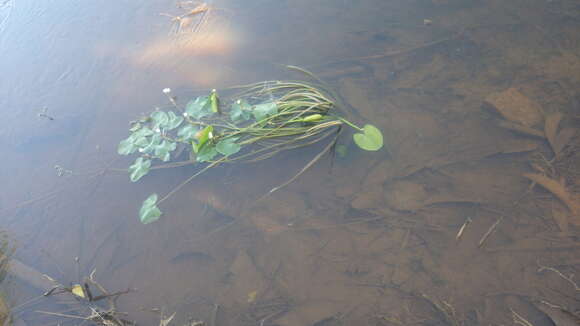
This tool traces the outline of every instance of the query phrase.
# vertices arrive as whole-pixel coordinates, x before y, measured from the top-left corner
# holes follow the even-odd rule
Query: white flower
[[[157,127],[157,129],[156,127],[154,131],[158,133],[161,131],[159,127]]]
[[[169,88],[164,88],[163,91],[164,94],[167,94],[171,93],[171,89]]]
[[[144,152],[144,149],[143,148],[139,148],[138,150],[140,153]]]
[[[188,116],[187,112],[184,112],[183,115],[185,117],[187,117]]]

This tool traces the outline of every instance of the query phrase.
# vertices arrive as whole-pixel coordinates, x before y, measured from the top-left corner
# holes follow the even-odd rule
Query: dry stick
[[[515,324],[525,326],[534,326],[530,322],[518,314],[512,309],[510,307],[510,311],[512,312],[512,317]]]
[[[543,266],[538,263],[539,267],[538,272],[542,272],[547,270],[551,271],[555,273],[562,278],[575,287],[573,288],[577,291],[580,291],[580,287],[573,281],[573,275],[569,276],[566,276],[558,270],[552,267]]]
[[[73,315],[57,313],[53,312],[43,311],[38,310],[34,312],[45,314],[62,317],[77,319],[88,320],[90,319],[88,317],[84,317]]]
[[[423,293],[416,297],[426,300],[436,311],[440,313],[446,322],[454,326],[458,326],[461,324],[457,320],[455,313],[455,309],[449,304],[442,300],[438,300],[441,302],[438,302],[425,294]],[[442,306],[441,304],[442,303],[446,306]]]
[[[12,258],[9,263],[8,273],[26,283],[36,288],[40,289],[44,291],[49,291],[54,285],[54,283],[48,280],[45,275],[28,266],[13,258]]]
[[[461,227],[458,232],[456,236],[456,241],[459,241],[462,237],[466,228],[472,221],[472,220],[469,216],[467,219]]]
[[[340,63],[357,60],[369,60],[380,59],[388,57],[395,56],[412,52],[425,48],[426,48],[446,42],[453,40],[459,37],[463,33],[456,33],[455,35],[423,44],[407,49],[397,50],[389,52],[383,54],[367,56],[359,57],[353,57],[339,60],[331,62],[326,62],[325,65],[328,65]]]
[[[502,216],[495,222],[483,236],[479,242],[478,247],[481,248],[489,237],[494,231],[502,220],[503,220],[503,216]]]
[[[546,138],[546,136],[544,132],[524,125],[514,123],[509,121],[501,120],[498,124],[499,126],[513,131],[522,134],[533,137],[544,139]]]

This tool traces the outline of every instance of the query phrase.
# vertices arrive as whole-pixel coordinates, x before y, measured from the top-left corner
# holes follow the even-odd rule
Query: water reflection
[[[108,289],[139,288],[139,293],[121,296],[118,307],[143,324],[156,324],[159,316],[138,309],[162,307],[177,314],[176,323],[202,319],[213,325],[257,325],[420,324],[508,324],[516,314],[537,325],[547,323],[554,313],[530,298],[537,297],[574,312],[577,294],[567,280],[549,268],[538,274],[538,264],[559,270],[563,276],[574,274],[578,257],[576,248],[577,132],[580,80],[578,52],[579,11],[574,1],[473,2],[442,0],[413,3],[406,1],[303,1],[281,2],[255,0],[243,3],[225,0],[211,3],[217,14],[198,34],[172,33],[172,21],[159,13],[180,14],[174,3],[130,1],[106,4],[18,1],[0,2],[0,37],[2,81],[0,87],[2,178],[4,189],[0,197],[1,224],[15,234],[20,244],[17,258],[66,285],[93,272]],[[341,98],[353,121],[374,123],[384,131],[390,150],[374,154],[360,153],[345,139],[349,155],[333,161],[327,157],[291,186],[261,202],[251,201],[292,176],[313,153],[304,150],[251,166],[233,166],[209,173],[168,201],[166,215],[156,224],[141,226],[134,209],[154,189],[165,194],[195,170],[190,166],[153,173],[135,185],[123,174],[110,169],[128,165],[115,152],[118,141],[126,137],[127,122],[168,101],[160,91],[171,86],[182,103],[199,90],[289,76],[277,64],[305,65],[325,78]],[[18,316],[31,324],[47,324],[28,307]],[[40,293],[25,286],[14,299],[19,304]],[[71,172],[58,176],[55,164]],[[457,234],[467,220],[471,221],[457,241]],[[53,120],[37,116],[45,108]]]

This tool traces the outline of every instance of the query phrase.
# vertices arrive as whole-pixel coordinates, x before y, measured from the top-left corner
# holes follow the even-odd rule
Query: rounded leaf
[[[170,111],[167,113],[168,119],[168,121],[166,125],[165,124],[165,129],[170,130],[172,130],[180,126],[184,119],[182,116],[177,116],[174,112]]]
[[[174,142],[163,140],[160,144],[155,147],[154,153],[155,157],[159,158],[165,162],[169,161],[170,157],[170,153],[175,150],[177,146]]]
[[[265,103],[259,104],[254,107],[253,114],[256,120],[256,121],[260,121],[268,117],[277,113],[277,106],[275,102],[269,102]]]
[[[154,193],[147,198],[142,204],[139,214],[140,219],[143,224],[148,224],[158,220],[162,213],[157,206],[157,202],[158,196]]]
[[[201,147],[197,153],[196,160],[199,162],[207,162],[212,160],[218,153],[215,147],[208,143],[205,146]]]
[[[216,151],[225,156],[227,156],[232,155],[238,152],[241,148],[241,146],[234,142],[238,139],[236,138],[230,138],[222,140],[216,144]]]
[[[241,99],[232,104],[230,111],[230,117],[233,122],[238,121],[246,121],[250,119],[251,117],[251,105],[246,101],[242,99]]]
[[[383,144],[383,136],[380,130],[374,126],[367,123],[363,128],[362,133],[357,133],[353,135],[353,139],[357,146],[364,150],[371,151],[376,151],[382,148]]]
[[[135,160],[134,164],[130,166],[128,170],[129,172],[131,181],[134,182],[138,181],[141,177],[145,176],[149,171],[151,164],[151,160],[145,159],[142,157],[140,157]]]
[[[151,129],[145,126],[142,127],[131,134],[137,138],[141,137],[145,137],[153,135],[154,133]]]
[[[181,141],[188,141],[194,139],[196,134],[200,131],[199,127],[190,124],[186,124],[186,125],[182,127],[178,130],[177,135]]]
[[[126,139],[122,140],[119,144],[117,150],[118,154],[123,155],[128,155],[133,153],[139,148],[134,143],[133,135],[132,135]]]
[[[161,129],[166,128],[169,121],[169,117],[167,113],[162,111],[156,111],[150,114],[150,116],[152,120],[152,126],[154,130],[158,128]]]
[[[201,118],[212,114],[211,106],[209,103],[209,96],[202,96],[188,102],[185,109],[186,114],[194,119],[198,120]]]
[[[157,146],[161,143],[162,139],[161,135],[157,134],[155,134],[151,137],[146,139],[148,142],[144,145],[141,147],[140,152],[150,154],[154,152]]]

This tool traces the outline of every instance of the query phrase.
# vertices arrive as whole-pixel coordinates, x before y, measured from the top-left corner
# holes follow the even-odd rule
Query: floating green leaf
[[[149,171],[151,164],[151,160],[145,159],[142,157],[140,157],[135,160],[134,164],[130,166],[128,170],[129,172],[131,181],[134,182],[138,181],[141,177],[145,176]]]
[[[216,151],[225,156],[227,156],[232,155],[238,152],[241,148],[242,147],[238,144],[234,142],[237,141],[237,138],[228,138],[222,140],[216,144]]]
[[[353,135],[354,142],[363,150],[372,151],[376,151],[383,147],[383,136],[380,130],[374,126],[367,123],[363,128],[361,133],[357,133]]]
[[[155,150],[157,146],[161,143],[162,139],[161,135],[159,134],[155,134],[149,138],[145,138],[148,142],[145,144],[140,148],[140,152],[149,154],[154,153]]]
[[[179,129],[177,133],[177,135],[181,141],[188,141],[194,139],[199,129],[198,127],[190,124],[187,124]]]
[[[133,136],[134,136],[137,138],[142,137],[146,137],[154,134],[154,132],[149,128],[145,126],[144,126],[137,130],[138,131],[133,132]]]
[[[207,162],[212,160],[218,153],[215,147],[211,145],[209,143],[204,146],[200,148],[197,154],[196,158],[198,162]]]
[[[251,105],[244,100],[237,100],[232,106],[230,112],[230,117],[233,122],[240,121],[246,121],[250,119],[252,114],[251,111]]]
[[[119,144],[117,150],[118,154],[123,155],[128,155],[134,153],[138,148],[139,147],[134,144],[134,139],[132,134],[131,136],[126,139],[122,140]]]
[[[275,102],[266,102],[268,103],[264,103],[256,105],[253,110],[253,114],[256,120],[256,121],[260,121],[264,119],[269,116],[271,116],[277,113],[277,106]]]
[[[156,157],[164,161],[164,162],[169,161],[170,157],[170,153],[175,150],[177,145],[173,142],[164,140],[160,144],[155,147],[155,152],[154,150],[155,157]]]
[[[194,119],[198,120],[213,113],[209,104],[209,96],[202,96],[190,101],[186,106],[185,111],[186,114]]]
[[[152,126],[153,130],[166,128],[169,121],[169,117],[167,113],[162,111],[154,111],[150,116],[152,120]]]
[[[142,204],[139,214],[141,222],[144,224],[148,224],[158,220],[162,213],[157,206],[157,202],[158,196],[154,193],[147,198]]]
[[[184,119],[182,116],[177,116],[174,112],[170,111],[167,113],[168,117],[168,121],[166,125],[165,124],[165,129],[170,130],[172,130],[180,126]]]
[[[138,149],[149,144],[150,141],[146,137],[154,133],[148,127],[143,127],[138,129],[131,134],[128,138],[121,141],[118,146],[117,152],[121,155],[128,155],[134,153]]]

